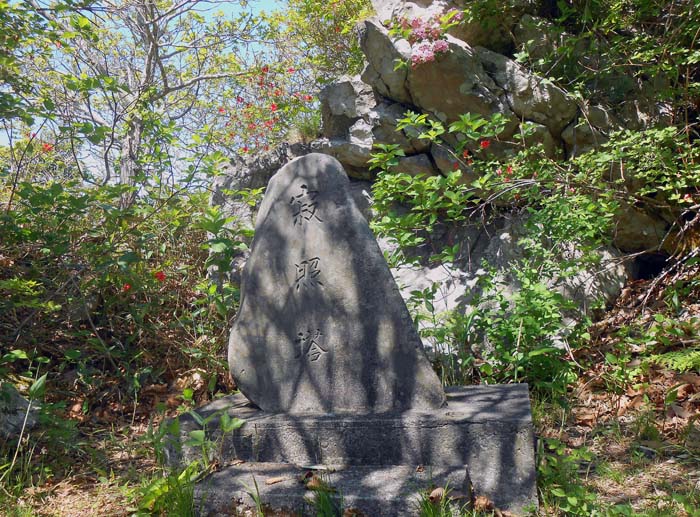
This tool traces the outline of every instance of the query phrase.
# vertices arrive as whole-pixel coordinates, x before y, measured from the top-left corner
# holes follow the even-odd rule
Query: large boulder
[[[395,60],[409,61],[412,46],[405,40],[392,40],[387,29],[375,20],[365,20],[361,36],[361,44],[368,62],[361,79],[370,85],[378,95],[401,102],[415,111],[428,113],[445,124],[455,121],[464,113],[478,114],[488,118],[498,113],[508,121],[500,137],[507,138],[514,134],[520,121],[524,120],[548,128],[547,132],[537,131],[527,143],[543,143],[548,156],[557,156],[561,147],[560,137],[563,130],[576,117],[577,105],[564,91],[527,70],[509,58],[481,47],[473,47],[458,39],[447,36],[447,52],[436,53],[433,60],[397,67]],[[387,52],[391,54],[392,60],[385,59]],[[444,135],[448,142],[452,135]],[[498,153],[494,147],[492,154]]]
[[[409,131],[396,131],[397,124],[409,108],[404,105],[386,100],[376,94],[371,86],[363,82],[359,76],[342,78],[324,88],[319,95],[322,117],[322,138],[312,142],[313,151],[331,155],[341,162],[350,176],[359,179],[367,179],[371,177],[369,170],[369,162],[376,143],[399,145],[405,154],[409,156],[427,151],[429,145],[425,140],[421,140]]]
[[[551,83],[529,72],[522,66],[502,55],[483,48],[477,48],[476,53],[484,69],[494,81],[505,93],[509,106],[519,118],[539,123],[548,127],[554,137],[558,137],[563,129],[575,116],[577,112],[577,105],[564,91]]]
[[[472,21],[464,20],[457,25],[449,29],[449,34],[473,46],[482,46],[498,52],[509,52],[513,47],[512,29],[524,13],[535,11],[540,3],[529,0],[515,0],[501,4],[498,9],[484,9],[474,13],[479,21]],[[472,6],[465,0],[416,0],[412,2],[404,0],[372,0],[372,4],[379,20],[383,22],[404,17],[409,19],[418,18],[428,19],[432,16],[438,16],[451,9],[463,10]]]

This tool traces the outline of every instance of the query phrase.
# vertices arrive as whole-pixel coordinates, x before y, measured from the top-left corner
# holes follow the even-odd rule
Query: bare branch
[[[166,89],[159,95],[156,98],[160,99],[174,92],[185,89],[204,81],[220,79],[226,79],[235,77],[239,77],[252,74],[250,72],[233,72],[229,73],[207,74],[197,76]]]

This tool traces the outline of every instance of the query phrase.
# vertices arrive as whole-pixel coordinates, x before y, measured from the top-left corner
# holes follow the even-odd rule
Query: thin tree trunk
[[[139,166],[139,155],[140,151],[143,122],[141,118],[137,116],[132,116],[129,122],[127,131],[122,140],[122,146],[120,160],[120,184],[132,187],[136,187],[136,178]],[[134,188],[128,192],[123,193],[121,199],[121,208],[128,208],[133,204],[138,189]]]

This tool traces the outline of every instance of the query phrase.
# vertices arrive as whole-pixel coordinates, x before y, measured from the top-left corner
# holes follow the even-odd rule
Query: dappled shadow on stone
[[[367,468],[366,472],[399,465],[417,470],[445,470],[462,472],[459,485],[450,477],[450,487],[459,490],[463,482],[470,481],[475,495],[486,496],[500,508],[517,511],[536,503],[534,452],[534,442],[527,385],[503,385],[499,386],[474,386],[448,389],[448,406],[437,410],[391,412],[360,415],[302,414],[268,413],[252,407],[239,395],[226,398],[211,404],[202,411],[204,418],[221,410],[246,421],[242,428],[221,438],[212,431],[212,439],[222,445],[219,463],[226,466],[234,458],[247,462],[243,472],[255,471],[257,465],[282,464],[301,466],[332,466],[345,465]],[[414,494],[424,486],[413,485],[412,477],[408,475],[401,490]],[[186,417],[181,428],[183,435],[198,427],[192,419]],[[215,499],[241,492],[242,488],[229,485],[226,494],[211,494]],[[214,417],[209,423],[209,429],[215,431],[220,426]],[[199,452],[190,448],[185,455],[190,460]],[[231,469],[232,483],[240,475]],[[394,483],[398,490],[401,484],[397,479]],[[363,493],[367,494],[371,487],[364,487]],[[436,486],[442,482],[435,478]]]
[[[407,310],[376,241],[350,194],[348,178],[337,161],[325,155],[311,154],[293,161],[281,169],[272,179],[259,213],[251,255],[243,275],[241,307],[234,324],[229,347],[229,359],[233,376],[242,392],[262,409],[295,413],[316,411],[369,413],[412,408],[438,408],[445,402],[438,379],[422,351],[422,345]]]
[[[330,483],[351,506],[358,506],[369,515],[415,515],[415,494],[433,483],[485,495],[503,509],[519,510],[536,502],[533,433],[526,385],[464,387],[449,391],[447,397],[422,350],[422,343],[369,226],[350,197],[347,177],[336,159],[312,154],[289,163],[272,178],[259,213],[251,255],[243,275],[241,306],[231,334],[229,357],[232,374],[244,395],[229,396],[198,410],[201,418],[183,417],[179,440],[184,443],[203,419],[219,465],[228,466],[234,459],[245,462],[218,472],[198,485],[200,513],[216,512],[218,505],[245,500],[256,475],[271,481],[260,493],[262,499],[276,507],[304,508],[305,489],[295,481],[300,466],[322,465]],[[246,421],[242,428],[222,436],[219,423],[222,412]],[[190,446],[172,460],[190,461],[202,452]]]

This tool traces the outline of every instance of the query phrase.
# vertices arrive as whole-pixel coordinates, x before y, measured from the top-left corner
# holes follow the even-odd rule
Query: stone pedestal
[[[537,505],[533,432],[527,386],[522,385],[472,386],[447,389],[447,406],[438,409],[366,414],[308,414],[266,413],[252,406],[240,395],[223,398],[196,411],[207,420],[207,431],[222,469],[198,484],[197,497],[200,515],[223,515],[237,505],[252,505],[250,491],[257,484],[262,501],[273,507],[302,512],[307,504],[304,500],[309,495],[299,479],[310,467],[317,470],[343,499],[345,507],[357,508],[369,516],[415,515],[420,490],[446,485],[460,493],[487,497],[500,509],[520,514]],[[246,422],[240,429],[222,436],[219,430],[219,416],[225,412]],[[181,417],[180,442],[184,443],[192,430],[201,429],[192,416]],[[171,460],[190,461],[202,454],[199,449],[184,447],[179,456],[171,455]]]
[[[273,508],[288,510],[274,515],[314,514],[307,502],[309,485],[298,480],[310,477],[328,486],[330,494],[369,517],[415,516],[420,493],[444,486],[462,493],[464,505],[474,496],[486,496],[500,509],[519,512],[536,505],[534,449],[528,392],[525,385],[465,387],[445,392],[422,347],[422,343],[381,251],[365,219],[352,198],[347,175],[338,161],[326,155],[310,154],[287,163],[271,179],[258,214],[251,253],[242,275],[241,301],[229,340],[229,362],[232,376],[243,395],[226,397],[198,410],[198,417],[186,416],[181,420],[179,444],[195,436],[200,446],[171,453],[171,462],[195,460],[204,450],[219,469],[199,484],[195,492],[200,515],[239,515],[241,507],[254,506],[254,496]],[[242,427],[230,433],[220,432],[223,413],[246,421]],[[203,423],[206,440],[200,440]]]

